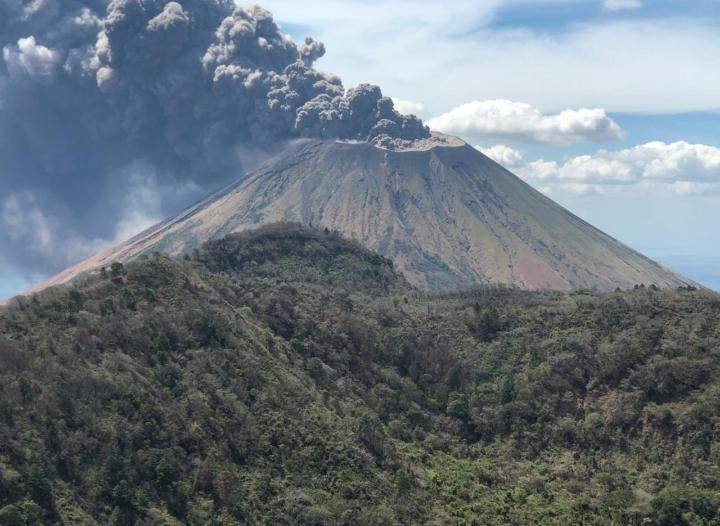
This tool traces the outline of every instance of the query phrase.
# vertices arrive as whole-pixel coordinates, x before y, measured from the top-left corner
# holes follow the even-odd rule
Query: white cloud
[[[397,28],[392,29],[390,21],[402,21],[409,24],[407,29],[433,27],[453,25],[459,27],[488,22],[499,8],[518,2],[514,0],[487,0],[480,2],[473,0],[457,0],[453,2],[452,9],[440,2],[428,2],[420,4],[415,0],[397,0],[390,2],[379,0],[327,0],[300,3],[295,0],[265,0],[262,5],[270,10],[281,24],[286,21],[307,26],[322,27],[336,27],[343,31],[364,30],[373,30],[374,34],[385,31],[396,32]],[[553,4],[552,0],[544,2]]]
[[[0,205],[0,224],[5,235],[13,242],[21,245],[23,250],[29,254],[33,254],[54,260],[63,265],[71,264],[77,258],[81,258],[89,255],[104,247],[102,240],[94,240],[86,239],[73,232],[62,230],[54,217],[48,215],[44,212],[31,192],[21,192],[7,196]]]
[[[716,183],[703,183],[687,181],[677,181],[670,186],[678,194],[684,196],[711,195],[716,195],[720,194],[720,182]]]
[[[104,249],[122,242],[158,222],[161,217],[159,207],[160,203],[158,191],[151,176],[135,174],[128,175],[130,186],[123,198],[124,207],[122,214],[110,236],[93,238],[82,236],[77,231],[70,229],[56,217],[44,210],[33,192],[20,192],[9,195],[0,201],[0,227],[2,234],[10,241],[10,245],[22,250],[27,258],[39,257],[53,262],[59,268],[67,266]],[[0,268],[4,261],[0,254]]]
[[[691,144],[681,141],[669,144],[656,141],[617,151],[601,150],[593,155],[585,155],[573,157],[561,163],[553,161],[538,160],[518,165],[514,169],[517,174],[529,182],[547,191],[556,189],[576,193],[604,192],[611,188],[636,185],[663,185],[680,195],[712,195],[720,192],[720,148],[699,144]]]
[[[339,74],[348,87],[365,81],[380,84],[384,92],[423,101],[429,114],[437,115],[470,100],[508,99],[525,101],[547,112],[557,112],[565,108],[600,107],[609,112],[674,112],[717,109],[720,86],[720,68],[708,66],[708,57],[720,57],[720,35],[718,18],[682,16],[682,9],[664,17],[617,19],[603,17],[564,24],[556,29],[493,25],[494,17],[504,9],[506,14],[529,5],[587,5],[588,0],[456,0],[450,8],[443,2],[381,2],[377,0],[326,0],[314,2],[298,2],[294,0],[264,0],[262,4],[273,12],[279,22],[298,39],[312,34],[325,42],[328,52],[319,63],[320,68]]]
[[[604,0],[603,4],[606,10],[612,11],[631,10],[641,8],[643,4],[641,0]]]
[[[112,246],[125,241],[160,221],[162,217],[160,210],[161,197],[152,173],[142,166],[135,165],[130,168],[126,177],[131,182],[125,198],[125,206],[122,217],[115,228],[114,238],[107,244]]]
[[[566,110],[554,115],[545,115],[539,110],[525,103],[499,99],[498,100],[474,101],[464,104],[428,121],[429,126],[434,130],[464,136],[468,135],[474,138],[531,142],[536,143],[570,143],[584,141],[603,141],[616,140],[622,138],[622,129],[601,109]]]
[[[521,166],[524,159],[524,153],[516,149],[500,144],[488,147],[476,146],[477,149],[498,163],[507,168],[518,166]]]
[[[34,35],[28,37],[19,39],[16,46],[5,46],[3,49],[3,58],[7,65],[8,71],[11,75],[25,74],[31,77],[46,77],[52,75],[61,58],[58,52],[47,47],[37,44]]]
[[[73,19],[74,23],[81,28],[99,28],[102,24],[101,19],[97,16],[87,7],[83,7]]]
[[[6,233],[13,241],[23,240],[37,252],[46,253],[52,246],[52,236],[50,230],[50,222],[37,206],[33,195],[29,193],[19,193],[8,196],[3,202],[0,218]]]
[[[425,106],[423,103],[410,100],[406,100],[394,97],[391,98],[397,111],[403,114],[407,114],[420,115],[424,112]]]

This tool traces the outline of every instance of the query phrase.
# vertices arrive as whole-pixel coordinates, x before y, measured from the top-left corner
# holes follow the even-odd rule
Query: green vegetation
[[[0,524],[229,525],[233,524],[632,525],[720,525],[720,296],[705,291],[640,289],[603,295],[488,289],[441,297],[420,294],[395,273],[390,262],[332,233],[278,225],[212,242],[181,262],[157,255],[112,270],[73,286],[18,299],[0,313]]]

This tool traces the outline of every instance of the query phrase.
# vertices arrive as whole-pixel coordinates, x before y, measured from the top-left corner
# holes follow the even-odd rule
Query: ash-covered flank
[[[276,222],[295,222],[335,230],[392,260],[409,282],[424,289],[443,292],[489,284],[502,284],[523,289],[610,290],[644,284],[668,289],[692,283],[652,261],[576,217],[458,138],[435,134],[430,138],[417,141],[410,147],[390,150],[363,142],[316,140],[301,140],[245,178],[211,196],[177,216],[151,228],[131,240],[65,271],[43,285],[64,283],[116,261],[128,261],[158,251],[177,256],[189,253],[206,241]]]

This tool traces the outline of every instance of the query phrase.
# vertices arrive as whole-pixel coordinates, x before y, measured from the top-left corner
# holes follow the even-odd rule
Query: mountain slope
[[[250,176],[212,196],[173,219],[148,230],[123,245],[88,260],[49,281],[46,285],[59,283],[117,260],[124,261],[158,250],[173,255],[187,253],[204,241],[260,225],[285,220],[334,229],[393,260],[411,283],[432,290],[464,289],[482,283],[502,283],[526,289],[609,290],[645,283],[665,288],[683,285],[686,281],[579,219],[470,146],[457,139],[437,135],[413,148],[393,152],[364,143],[347,143],[315,140],[299,142]]]
[[[720,519],[720,299],[706,291],[642,289],[601,295],[483,288],[470,293],[437,297],[418,293],[381,257],[335,235],[294,226],[275,225],[213,241],[183,262],[157,254],[68,286],[13,300],[0,314],[0,522],[3,526],[55,524],[322,525],[609,525],[688,526],[717,524]]]

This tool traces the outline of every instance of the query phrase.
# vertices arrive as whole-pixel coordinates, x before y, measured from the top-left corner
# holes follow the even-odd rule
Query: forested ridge
[[[447,296],[426,295],[409,286],[388,261],[335,234],[292,225],[274,225],[210,242],[181,261],[156,254],[124,266],[117,264],[74,285],[16,299],[0,311],[0,524],[225,525],[243,524],[352,525],[720,525],[720,294],[690,289],[661,291],[648,287],[608,294],[540,292],[487,288]]]

